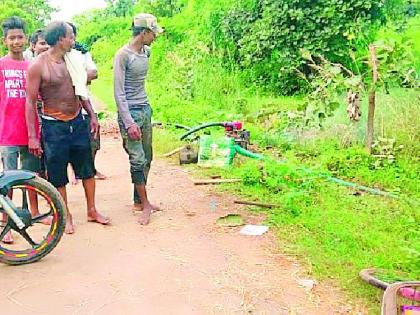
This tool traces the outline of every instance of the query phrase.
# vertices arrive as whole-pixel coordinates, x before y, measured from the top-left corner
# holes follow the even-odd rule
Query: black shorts
[[[90,134],[90,138],[91,144],[92,154],[96,154],[96,152],[100,150],[100,131],[99,129],[96,139],[94,138],[94,134]],[[90,119],[89,115],[85,114],[84,113],[84,117],[87,122],[88,127],[90,124]],[[95,114],[97,119],[98,119],[98,115],[96,114]]]
[[[43,143],[46,167],[49,181],[56,187],[64,187],[68,182],[67,171],[67,167],[70,162],[74,170],[76,177],[82,179],[87,179],[95,176],[93,160],[91,152],[90,134],[88,124],[81,113],[75,118],[67,122],[56,120],[42,119],[42,127]]]

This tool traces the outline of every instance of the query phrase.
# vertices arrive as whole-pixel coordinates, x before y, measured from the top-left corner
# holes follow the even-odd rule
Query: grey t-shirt
[[[150,52],[150,47],[144,45],[144,52],[137,52],[132,50],[126,45],[117,52],[114,59],[114,96],[118,109],[119,115],[126,129],[135,123],[129,111],[130,108],[141,106],[147,104],[148,100],[145,88],[145,80],[147,75]]]

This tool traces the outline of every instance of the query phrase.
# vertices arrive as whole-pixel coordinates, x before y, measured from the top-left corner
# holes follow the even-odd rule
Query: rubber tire
[[[365,270],[360,271],[359,276],[366,282],[380,289],[385,290],[389,285],[389,283],[383,281],[375,277],[375,272],[378,270],[374,269],[363,269]]]
[[[25,185],[34,187],[41,191],[51,198],[51,200],[57,210],[57,228],[50,243],[35,255],[29,257],[24,257],[20,259],[10,259],[0,254],[0,262],[11,265],[20,265],[32,263],[38,261],[44,257],[52,251],[56,247],[60,240],[63,234],[65,229],[66,219],[66,206],[64,201],[61,195],[56,188],[47,181],[37,176],[31,179],[27,180],[23,180],[16,183],[11,187]],[[0,242],[0,251],[2,248]]]

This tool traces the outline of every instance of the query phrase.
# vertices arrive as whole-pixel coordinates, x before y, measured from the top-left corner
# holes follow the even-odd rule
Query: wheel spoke
[[[22,209],[28,209],[27,193],[27,189],[26,188],[22,188]]]
[[[6,224],[6,225],[0,235],[0,243],[6,235],[11,229],[10,225]]]
[[[52,215],[52,209],[51,211],[45,214],[41,214],[33,217],[32,220],[32,224],[34,223],[38,223],[43,220],[48,218],[48,217]]]
[[[38,244],[34,242],[32,238],[29,235],[26,230],[17,231],[22,235],[22,236],[32,247],[36,247]]]

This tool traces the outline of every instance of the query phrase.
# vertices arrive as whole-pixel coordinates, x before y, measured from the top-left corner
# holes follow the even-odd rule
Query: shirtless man
[[[66,184],[68,184],[67,165],[71,163],[77,176],[82,179],[87,203],[87,217],[89,222],[96,222],[102,224],[109,224],[111,220],[98,212],[95,205],[95,174],[91,152],[89,128],[91,133],[98,134],[98,122],[89,102],[82,100],[76,95],[72,79],[66,65],[64,57],[66,53],[71,51],[74,44],[74,35],[71,27],[66,22],[52,22],[46,27],[44,35],[45,39],[50,46],[49,50],[39,55],[29,67],[27,81],[26,117],[28,128],[29,142],[28,146],[31,153],[39,156],[42,151],[39,139],[36,136],[36,104],[39,94],[43,102],[42,127],[43,143],[48,179],[59,191],[67,204]],[[71,213],[67,210],[66,233],[71,234],[75,232]],[[81,112],[82,105],[90,117],[90,126],[88,126]]]

